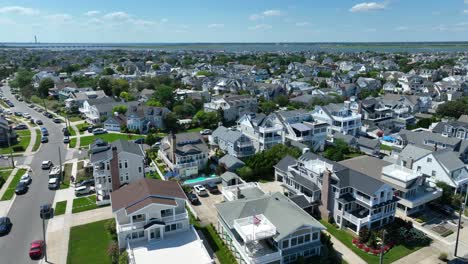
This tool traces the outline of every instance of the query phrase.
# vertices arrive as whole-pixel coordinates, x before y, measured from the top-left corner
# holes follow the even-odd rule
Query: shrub
[[[12,148],[14,152],[17,152],[24,151],[24,147],[22,146],[13,146]]]
[[[358,246],[358,248],[363,249],[364,248],[364,244],[363,243],[359,243]]]
[[[447,253],[443,252],[441,252],[438,258],[438,259],[446,262],[448,260],[448,256]]]
[[[105,229],[109,232],[111,236],[114,241],[117,241],[116,224],[115,219],[111,218],[113,219],[109,219],[105,224]]]
[[[120,254],[118,263],[121,264],[128,264],[129,262],[128,258],[128,254],[127,251],[124,251]]]
[[[364,251],[367,253],[369,253],[371,249],[372,248],[366,247],[365,246]]]
[[[360,241],[358,239],[354,238],[352,241],[353,244],[356,244]]]
[[[359,242],[363,243],[367,243],[371,235],[371,232],[366,228],[362,228],[361,230],[360,228],[359,237]]]
[[[119,248],[116,242],[111,242],[113,243],[110,243],[107,250],[107,253],[110,257],[111,255],[112,263],[117,263],[115,262],[119,261]]]

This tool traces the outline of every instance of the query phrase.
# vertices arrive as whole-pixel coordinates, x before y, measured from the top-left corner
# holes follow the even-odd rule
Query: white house
[[[316,106],[312,113],[313,118],[318,121],[324,122],[329,124],[328,129],[328,134],[330,135],[334,133],[340,133],[344,134],[357,135],[360,130],[361,126],[361,114],[353,112],[350,108],[350,104],[331,104],[324,106]]]
[[[258,105],[257,104],[257,100],[255,97],[244,95],[232,95],[226,94],[222,97],[218,98],[212,98],[210,102],[204,104],[204,110],[208,112],[219,111],[219,109],[222,109],[224,116],[225,121],[234,121],[245,114],[256,113]]]

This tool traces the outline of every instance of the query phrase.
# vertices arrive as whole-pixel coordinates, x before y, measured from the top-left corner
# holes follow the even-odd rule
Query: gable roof
[[[114,212],[121,209],[126,209],[128,215],[152,203],[159,203],[173,206],[177,205],[174,200],[175,198],[186,199],[186,196],[179,184],[173,181],[164,181],[144,178],[129,184],[111,193],[111,199],[112,211]]]
[[[297,160],[293,157],[289,155],[287,155],[282,159],[274,166],[275,168],[284,172],[286,172],[289,166],[296,164]]]
[[[444,149],[446,150],[440,150],[432,153],[435,158],[445,167],[450,171],[452,171],[465,167],[465,164],[459,159],[458,154],[448,149]]]
[[[364,155],[350,159],[341,161],[340,164],[371,177],[380,180],[382,173],[382,168],[393,163],[384,160],[369,156]]]

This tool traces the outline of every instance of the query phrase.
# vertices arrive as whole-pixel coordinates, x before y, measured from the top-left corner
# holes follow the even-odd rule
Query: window
[[[139,174],[140,173],[142,172],[142,168],[140,167],[138,167]]]
[[[168,226],[165,226],[165,232],[170,232],[170,225],[166,225]]]
[[[436,172],[434,169],[431,174],[432,177],[435,177],[436,176]]]
[[[318,235],[319,233],[318,232],[314,232],[312,238],[312,240],[317,240],[318,239]]]
[[[291,246],[296,246],[297,244],[297,238],[292,238],[291,241]]]
[[[301,236],[299,237],[298,238],[298,243],[299,245],[304,243],[304,238],[305,237]]]
[[[164,209],[166,210],[161,210],[161,215],[162,217],[171,216],[172,214],[172,209]]]
[[[338,203],[338,210],[341,211],[342,209],[342,204],[340,203]]]
[[[141,214],[137,215],[132,216],[132,220],[135,221],[139,221],[144,220],[145,215]]]
[[[418,172],[421,171],[421,166],[417,166],[417,170]]]
[[[289,240],[284,240],[282,243],[282,248],[285,249],[289,247]]]
[[[122,169],[122,165],[120,161],[119,162],[119,169]]]
[[[128,173],[126,173],[126,179],[128,182],[129,178]]]
[[[307,242],[305,243],[310,242],[310,238],[311,238],[310,234],[306,234],[304,237],[304,242]]]
[[[431,163],[432,161],[432,159],[428,157],[427,160],[428,163]]]
[[[128,168],[128,163],[129,162],[125,161],[125,168]]]

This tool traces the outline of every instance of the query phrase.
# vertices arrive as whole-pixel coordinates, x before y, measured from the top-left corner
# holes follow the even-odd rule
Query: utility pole
[[[460,207],[458,223],[457,234],[455,247],[454,256],[457,257],[457,253],[458,249],[459,238],[461,226],[461,219],[464,212],[468,197],[468,186],[466,186],[465,195],[465,199],[461,201],[461,207]]]
[[[43,97],[42,99],[44,106],[46,112],[48,112],[47,107],[45,101],[45,100]]]
[[[44,246],[45,244],[44,249],[45,262],[47,263],[48,262],[47,257],[47,246],[46,241],[45,224],[45,216],[43,216],[42,219],[42,224],[43,234]]]
[[[383,264],[384,247],[385,243],[385,234],[386,232],[384,228],[382,231],[382,238],[380,250],[380,259],[379,263],[382,264]]]
[[[61,150],[59,146],[58,148],[59,158],[60,174],[60,179],[62,182],[63,178],[62,165],[61,153]]]
[[[12,168],[14,169],[15,167],[13,153],[13,151],[11,147],[11,141],[10,143],[11,133],[11,129],[12,131],[11,127],[10,127],[7,133],[7,137],[8,145],[10,152],[10,156],[12,164]]]

